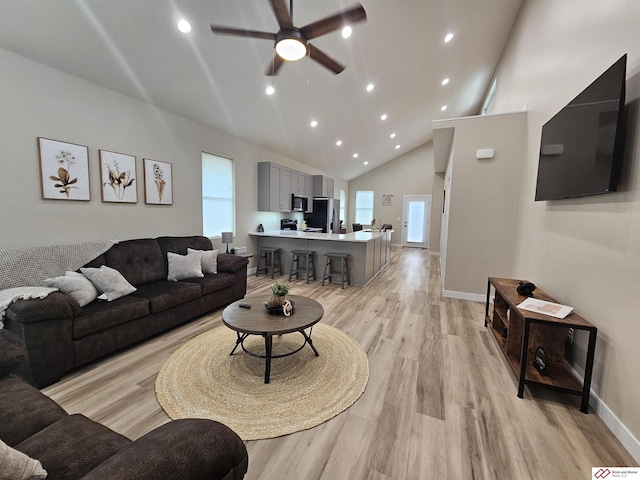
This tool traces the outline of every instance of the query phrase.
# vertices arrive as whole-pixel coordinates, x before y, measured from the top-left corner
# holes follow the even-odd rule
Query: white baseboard
[[[250,275],[255,275],[257,268],[258,267],[250,267],[252,268],[247,268],[247,274]]]
[[[633,434],[620,420],[613,412],[598,396],[591,388],[590,395],[589,405],[612,432],[615,436],[629,452],[636,461],[640,463],[640,441]],[[574,375],[582,381],[584,372],[576,370],[573,366],[565,362],[565,365],[571,370]]]
[[[476,294],[465,292],[452,291],[448,290],[443,290],[443,296],[447,298],[451,298],[471,301],[486,302],[486,294]]]
[[[590,400],[589,404],[617,438],[639,464],[640,462],[640,442],[598,396],[591,390]]]

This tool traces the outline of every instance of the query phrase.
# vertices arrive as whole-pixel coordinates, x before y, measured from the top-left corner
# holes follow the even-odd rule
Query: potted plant
[[[271,308],[279,307],[284,304],[286,300],[285,295],[289,292],[290,286],[288,283],[280,282],[276,281],[271,284],[272,295],[267,298],[266,305]]]

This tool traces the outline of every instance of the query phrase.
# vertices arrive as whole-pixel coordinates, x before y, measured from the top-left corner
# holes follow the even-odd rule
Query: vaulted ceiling
[[[264,75],[274,55],[273,41],[212,34],[210,23],[275,33],[279,27],[268,0],[0,0],[0,47],[131,97],[149,103],[212,128],[218,129],[287,157],[345,179],[352,179],[431,140],[431,120],[478,114],[493,72],[517,15],[522,0],[361,0],[368,21],[354,25],[351,37],[344,40],[339,30],[310,41],[347,68],[337,76],[308,58],[285,64],[275,78]],[[302,26],[358,4],[357,0],[294,0],[293,23]],[[181,33],[175,25],[183,17],[193,26],[190,33]],[[265,88],[272,85],[276,93],[267,96]],[[453,33],[452,41],[443,42],[446,34]]]

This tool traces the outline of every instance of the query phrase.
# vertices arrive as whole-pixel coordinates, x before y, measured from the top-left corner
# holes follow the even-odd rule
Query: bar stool
[[[279,276],[283,274],[281,259],[281,248],[269,247],[263,247],[259,249],[259,254],[256,272],[256,277],[263,270],[267,276],[270,272],[272,280],[275,277],[275,271],[277,268]],[[262,261],[264,258],[264,267],[261,267]],[[276,262],[276,256],[277,258],[277,265]]]
[[[326,278],[331,284],[333,276],[340,276],[341,282],[341,288],[344,288],[345,278],[349,286],[350,284],[350,280],[348,259],[350,255],[347,253],[335,253],[329,252],[324,254],[326,258],[326,262],[323,275],[322,285],[324,286]],[[334,271],[332,267],[332,260],[340,260],[340,271]]]
[[[301,270],[306,272],[306,283],[308,284],[311,276],[316,281],[316,277],[314,263],[314,259],[315,251],[311,251],[295,249],[291,251],[292,257],[291,267],[289,277],[289,283],[292,279],[293,275],[295,275],[297,279],[301,279],[299,275]],[[300,259],[302,257],[304,263],[300,264]],[[295,263],[295,269],[293,268]]]

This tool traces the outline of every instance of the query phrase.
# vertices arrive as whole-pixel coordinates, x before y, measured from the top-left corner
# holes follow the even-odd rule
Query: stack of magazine
[[[555,303],[532,298],[528,298],[516,307],[537,313],[551,316],[562,319],[566,317],[574,311],[573,307]]]

